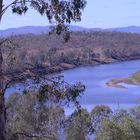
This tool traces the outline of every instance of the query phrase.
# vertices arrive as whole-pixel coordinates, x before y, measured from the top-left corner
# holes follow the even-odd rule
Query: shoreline
[[[59,72],[63,72],[64,71],[73,69],[83,67],[94,67],[102,65],[107,65],[111,64],[122,63],[120,62],[124,63],[122,62],[135,61],[140,60],[140,55],[139,58],[134,59],[133,57],[133,59],[119,60],[115,60],[111,62],[104,62],[103,64],[103,62],[95,64],[85,64],[77,66],[75,65],[69,64],[73,66],[70,68],[61,68],[63,67],[59,68],[63,70],[60,70],[50,73],[51,74]],[[67,63],[66,62],[66,64],[67,64]],[[58,67],[59,67],[59,66],[58,65]],[[49,73],[48,72],[48,74],[49,74]]]
[[[124,83],[128,85],[135,85],[140,86],[140,82],[137,81],[137,78],[138,78],[139,81],[140,79],[139,77],[137,77],[137,74],[140,74],[140,71],[136,71],[138,72],[133,73],[132,76],[127,77],[129,78],[121,78],[113,79],[107,82],[106,85],[110,87],[123,88],[127,89],[126,88],[126,87],[120,84]],[[135,76],[136,78],[134,78]]]
[[[133,61],[140,60],[140,58],[138,59],[133,59],[121,60],[117,60],[110,62],[112,61],[108,62],[106,62],[102,63],[104,62],[93,64],[85,64],[77,66],[72,64],[62,63],[60,65],[54,66],[52,67],[51,65],[50,67],[36,68],[29,69],[30,72],[34,74],[39,74],[43,75],[52,74],[59,73],[60,71],[60,73],[64,71],[75,69],[81,67],[87,67],[91,66],[89,67],[94,67],[102,65],[107,65],[112,64],[121,63],[129,61]],[[28,71],[27,69],[25,72]]]
[[[99,63],[89,64],[85,64],[81,65],[83,64],[77,66],[72,64],[62,63],[60,65],[54,66],[41,67],[31,68],[21,71],[17,71],[13,73],[5,73],[5,76],[12,77],[13,75],[20,76],[24,77],[24,79],[28,79],[29,78],[33,75],[42,75],[53,74],[61,72],[68,70],[69,70],[81,67],[86,67],[90,66],[93,67],[103,65],[112,64],[119,63],[123,62],[132,61],[140,60],[140,55],[139,58],[135,59],[134,58],[132,59],[128,59],[128,58],[124,60],[115,60],[108,62],[102,62],[102,61]],[[109,86],[112,85],[109,81],[109,84],[107,81],[107,85]],[[117,81],[116,81],[117,83],[119,82]]]
[[[130,85],[139,85],[135,83],[132,79],[128,78],[120,78],[118,79],[113,79],[107,82],[106,85],[110,87],[122,88],[126,89],[126,87],[120,84],[124,83]]]

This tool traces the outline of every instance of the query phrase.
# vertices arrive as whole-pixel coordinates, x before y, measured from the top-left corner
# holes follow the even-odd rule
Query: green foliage
[[[79,107],[78,97],[79,99],[85,90],[85,86],[81,83],[80,82],[73,85],[69,85],[68,83],[64,82],[63,78],[59,77],[54,78],[56,79],[51,79],[51,82],[47,84],[46,83],[41,85],[39,91],[38,97],[40,102],[46,102],[50,101],[52,102],[60,105],[62,103],[68,104],[73,103],[78,107]]]
[[[61,106],[66,104],[70,106],[73,102],[76,107],[80,107],[78,103],[78,99],[81,95],[81,92],[83,92],[85,88],[82,84],[78,83],[75,85],[64,85],[67,83],[63,83],[63,79],[62,82],[60,77],[57,81],[52,78],[53,81],[48,82],[48,84],[42,85],[40,87],[39,93],[31,93],[27,92],[22,94],[17,93],[13,94],[8,98],[6,106],[7,110],[7,136],[8,140],[21,140],[19,139],[28,140],[32,140],[32,138],[39,140],[49,139],[50,140],[61,140],[64,136],[64,126],[66,126],[65,121],[65,116],[64,111]],[[86,127],[84,131],[88,131],[87,130],[91,122],[90,121],[89,115],[87,111],[83,114],[83,118],[81,115],[81,121],[83,121],[84,117],[87,119],[85,126]],[[78,111],[76,114],[80,116],[81,112],[79,115]]]
[[[128,111],[123,109],[118,109],[120,110],[116,110],[113,114],[112,118],[114,122],[119,123],[121,123],[123,118],[124,118],[129,116],[130,118],[130,115]],[[131,113],[131,115],[132,115],[132,114]]]
[[[95,140],[128,140],[124,133],[117,124],[112,121],[108,120],[106,120],[106,119],[101,122],[101,127],[99,133],[98,132],[95,138]]]
[[[64,110],[61,105],[56,102],[56,97],[52,94],[47,95],[51,98],[44,97],[47,99],[40,103],[39,94],[41,93],[27,93],[25,94],[18,94],[16,93],[11,95],[8,99],[6,104],[7,112],[7,136],[8,140],[21,140],[19,139],[28,140],[33,140],[31,139],[39,140],[43,140],[47,139],[52,140],[61,140],[64,138],[67,140],[85,140],[92,139],[94,133],[94,140],[140,140],[140,123],[139,112],[140,104],[129,110],[117,110],[113,112],[108,106],[103,106],[103,105],[95,107],[90,114],[86,109],[78,108],[80,109],[75,111],[69,116],[65,116]],[[94,127],[96,122],[96,125],[99,127]],[[52,88],[52,92],[55,90]],[[46,93],[46,88],[45,91]]]
[[[95,136],[96,134],[95,140],[139,140],[140,138],[140,126],[139,109],[140,105],[137,105],[137,106],[129,110],[123,110],[123,109],[112,112],[114,113],[107,119],[103,119],[99,125],[99,129],[96,131]]]
[[[61,139],[61,135],[60,134],[62,130],[62,124],[64,121],[64,112],[62,108],[53,104],[53,106],[47,106],[44,104],[40,104],[36,93],[27,93],[22,95],[18,94],[14,94],[9,97],[7,104],[7,129],[8,139],[11,140],[12,137],[14,140],[18,140],[22,139],[25,140],[29,140],[33,138],[27,136],[37,137],[35,138],[38,140],[47,139],[44,137],[52,137],[52,140],[56,139],[57,138],[59,140],[59,136]],[[20,135],[23,133],[25,135]]]
[[[104,120],[101,122],[100,129],[96,136],[95,140],[103,140],[101,139],[106,140],[139,140],[140,136],[139,133],[140,135],[140,124],[138,123],[130,117],[126,116],[119,119],[121,119],[120,121],[116,123],[115,121],[111,120]]]
[[[17,93],[13,94],[8,98],[6,106],[7,110],[7,136],[9,140],[13,139],[16,140],[21,140],[19,139],[28,140],[34,138],[38,140],[43,140],[49,137],[49,140],[61,140],[64,135],[63,133],[65,124],[65,115],[62,106],[74,104],[77,109],[81,108],[80,107],[78,100],[84,91],[85,90],[85,86],[80,83],[77,83],[73,85],[69,85],[68,83],[64,82],[64,80],[61,75],[60,77],[52,77],[49,79],[43,79],[43,76],[41,79],[36,79],[36,77],[34,82],[32,83],[36,85],[31,85],[29,88],[29,91],[24,92],[21,94]],[[32,93],[30,90],[33,90]],[[39,87],[39,91],[37,90]],[[34,90],[35,87],[35,92]]]
[[[135,73],[131,76],[132,80],[135,80],[133,81],[139,84],[140,82],[140,71],[139,71]]]
[[[122,130],[123,130],[126,136],[127,140],[136,140],[140,139],[140,123],[139,123],[135,120],[130,117],[124,117],[122,121],[119,125],[119,126],[121,129]]]
[[[22,0],[16,0],[12,5],[12,9],[13,13],[19,14],[20,15],[24,14],[29,10],[27,9],[32,8],[35,10],[40,14],[43,16],[46,16],[50,24],[54,25],[56,25],[52,27],[52,32],[57,33],[55,34],[59,35],[63,33],[64,39],[67,42],[69,40],[70,34],[67,26],[65,26],[65,24],[67,25],[71,23],[72,22],[76,22],[81,21],[82,9],[83,11],[86,5],[86,0],[62,0],[35,0],[28,1]]]
[[[130,109],[130,113],[133,119],[134,119],[140,122],[140,104],[139,104],[133,108]]]
[[[91,117],[93,125],[95,130],[98,131],[101,121],[110,117],[113,112],[112,111],[108,106],[100,105],[98,106],[97,106],[94,108],[93,109],[91,112]]]
[[[91,121],[90,114],[86,111],[88,110],[82,109],[81,110],[74,112],[71,116],[67,121],[66,130],[66,140],[87,140],[88,136],[88,134],[93,133],[93,130]]]

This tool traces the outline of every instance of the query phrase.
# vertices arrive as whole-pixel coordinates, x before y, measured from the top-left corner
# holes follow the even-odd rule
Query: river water
[[[70,83],[74,83],[78,81],[82,82],[86,87],[86,90],[83,96],[80,100],[81,103],[83,107],[88,108],[86,109],[91,110],[94,106],[102,104],[108,105],[112,108],[114,109],[123,108],[129,108],[135,105],[139,102],[140,96],[140,87],[138,86],[130,85],[126,85],[127,89],[120,88],[110,87],[106,85],[106,82],[112,79],[117,78],[124,78],[129,76],[139,70],[140,70],[140,60],[137,60],[133,61],[121,62],[113,64],[108,64],[96,66],[94,67],[90,66],[77,68],[65,71],[63,73],[65,80]]]
[[[126,85],[126,89],[121,88],[109,87],[106,84],[106,82],[112,79],[117,78],[124,78],[129,76],[139,70],[140,70],[140,60],[134,60],[136,61],[131,61],[123,62],[112,64],[108,64],[96,66],[91,66],[75,68],[76,69],[67,70],[62,73],[64,76],[65,81],[69,82],[70,83],[74,83],[79,81],[83,83],[86,87],[86,90],[80,101],[83,107],[87,108],[90,111],[94,106],[102,104],[108,105],[112,108],[114,109],[123,108],[129,108],[137,104],[140,98],[140,87],[138,86],[130,85]],[[16,84],[16,87],[12,87],[6,91],[7,95],[7,96],[22,87],[23,88],[20,84]],[[68,111],[70,114],[70,109]]]

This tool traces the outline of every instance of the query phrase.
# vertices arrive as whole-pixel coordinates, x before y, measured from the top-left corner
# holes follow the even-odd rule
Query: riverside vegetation
[[[117,110],[113,111],[107,106],[101,105],[94,107],[90,113],[86,109],[82,109],[75,111],[69,116],[66,115],[64,110],[58,102],[54,102],[55,100],[54,96],[49,96],[49,98],[46,96],[45,100],[41,100],[40,93],[28,93],[22,94],[16,93],[12,94],[7,100],[6,104],[7,112],[7,123],[6,127],[7,131],[7,138],[10,140],[64,140],[62,139],[69,140],[140,140],[140,106],[139,104],[133,108],[126,110]]]
[[[90,139],[99,140],[139,140],[140,138],[139,110],[140,106],[139,105],[132,109],[128,110],[124,110],[112,111],[108,106],[96,106],[90,113],[86,109],[82,109],[79,105],[77,99],[84,92],[85,88],[83,85],[72,85],[74,86],[64,88],[66,83],[62,84],[60,81],[61,86],[57,85],[60,82],[50,82],[37,92],[31,92],[25,91],[23,94],[15,93],[8,97],[6,101],[7,123],[6,128],[7,134],[6,136],[8,140],[48,140],[60,140],[64,139],[69,140],[86,140]],[[21,72],[25,74],[32,73],[38,74],[39,73],[46,74],[84,65],[95,65],[135,59],[139,59],[140,55],[139,49],[140,45],[140,35],[138,34],[121,33],[113,32],[72,32],[70,41],[68,43],[64,43],[63,39],[59,38],[55,35],[49,35],[45,34],[37,35],[32,34],[12,36],[8,38],[16,44],[17,49],[3,50],[4,54],[3,72],[6,74],[21,73]],[[63,105],[72,102],[78,109],[69,116],[65,114]]]
[[[46,72],[55,72],[79,66],[88,65],[95,65],[100,64],[111,63],[121,61],[136,59],[140,59],[140,35],[138,34],[125,33],[113,32],[71,32],[71,38],[68,43],[64,43],[63,37],[58,37],[54,35],[43,34],[39,35],[28,34],[24,35],[16,35],[9,38],[19,45],[12,53],[9,53],[7,57],[5,53],[5,58],[11,57],[10,62],[6,60],[5,63],[5,67],[8,66],[8,68],[5,68],[7,72],[11,72],[9,65],[14,65],[14,71],[22,71],[26,69],[45,73]]]

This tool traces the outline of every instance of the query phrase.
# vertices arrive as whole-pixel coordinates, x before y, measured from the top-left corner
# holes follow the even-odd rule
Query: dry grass
[[[139,84],[140,84],[140,71],[137,71],[139,72],[134,73],[131,78],[132,80]]]

